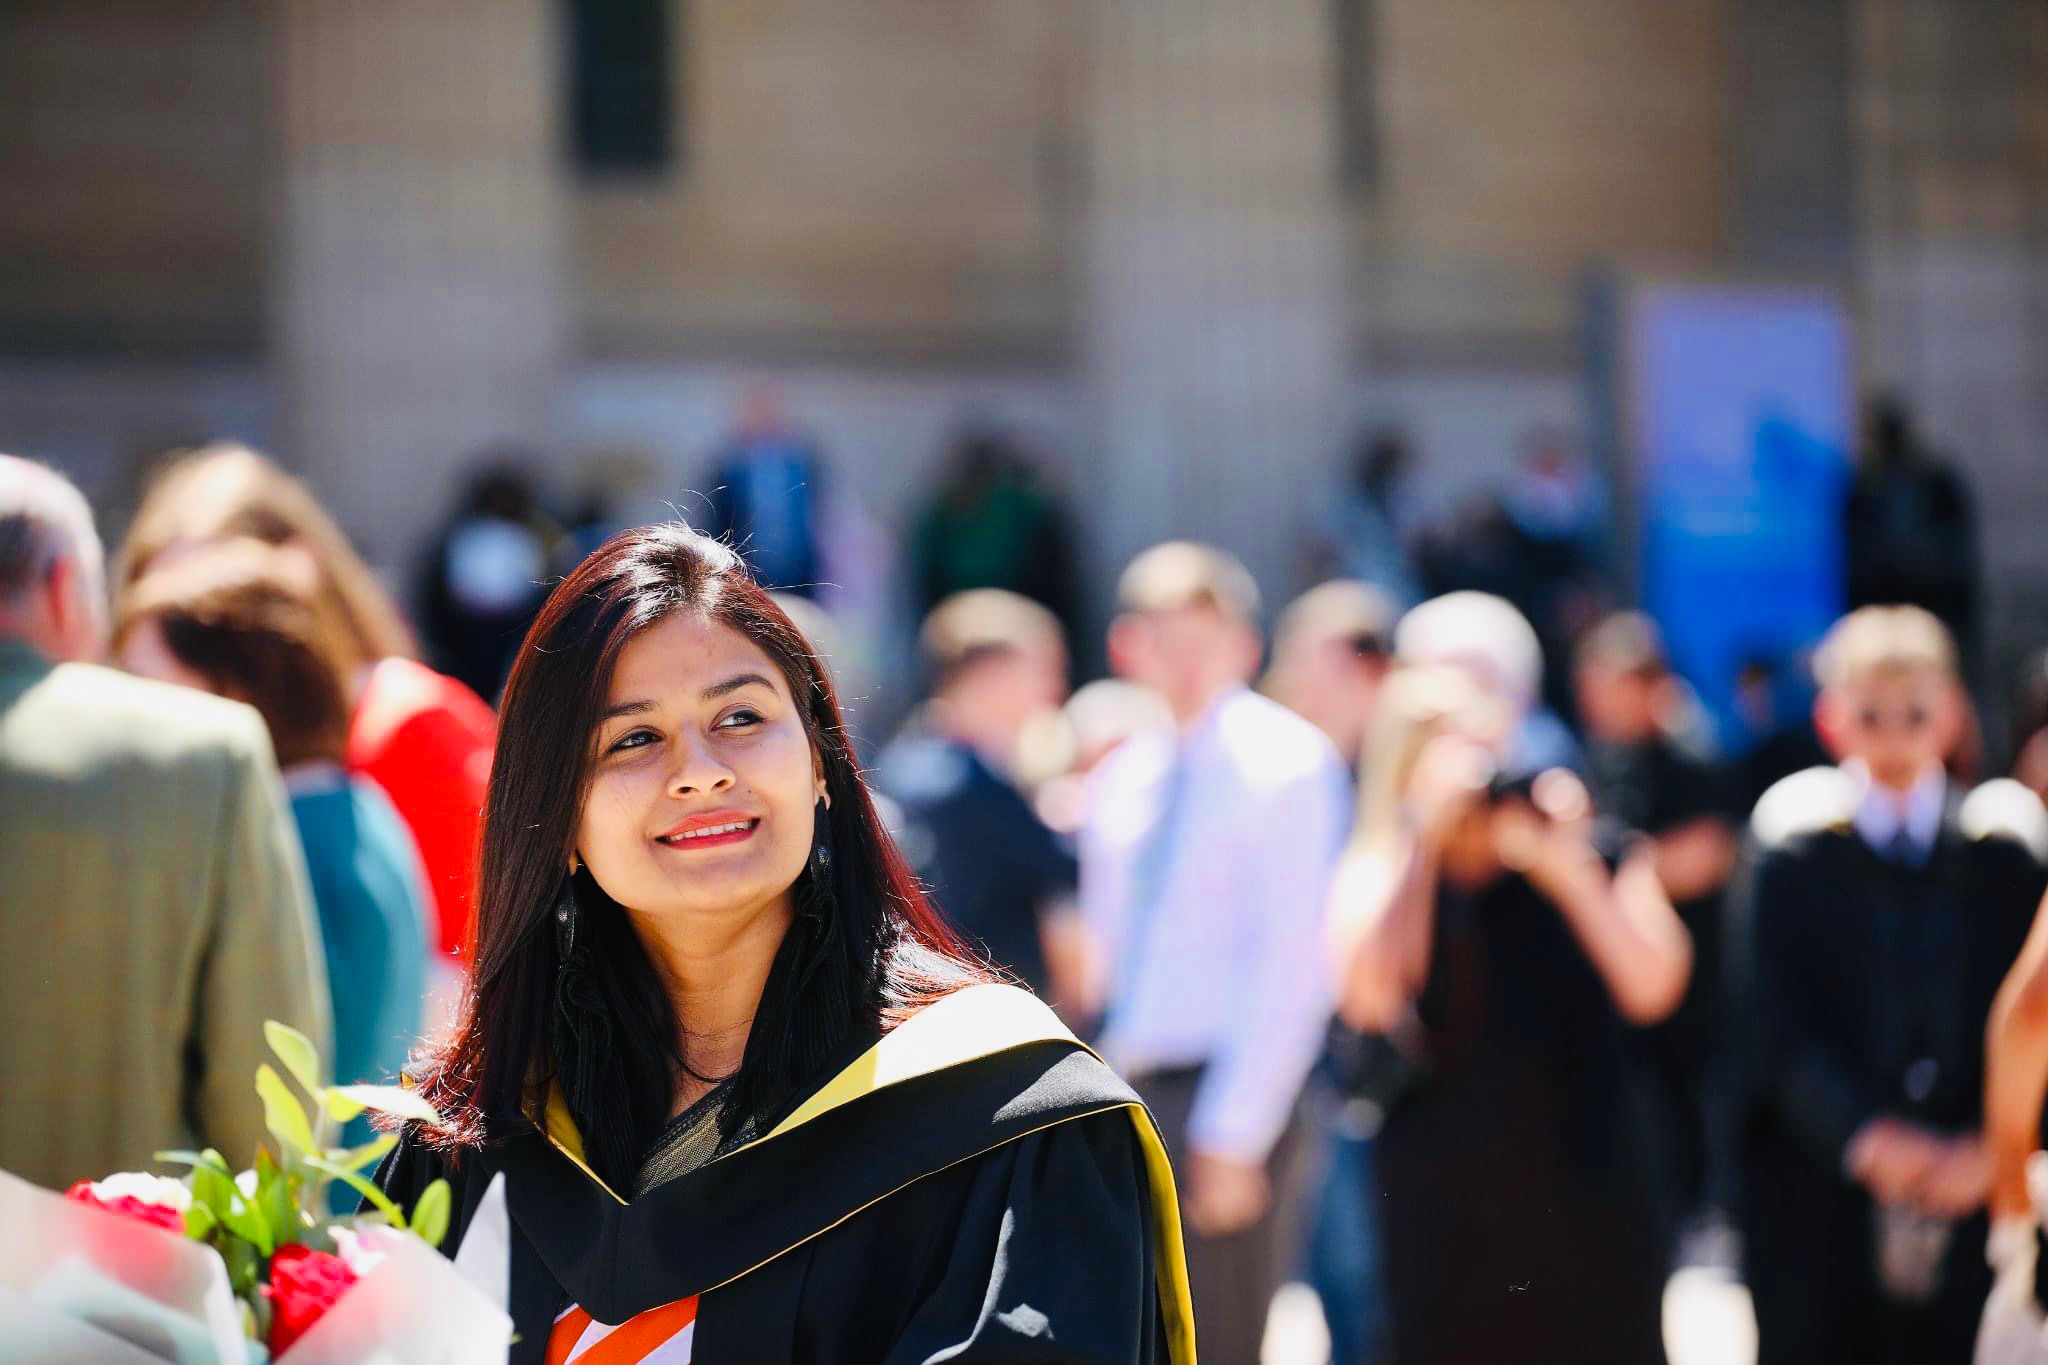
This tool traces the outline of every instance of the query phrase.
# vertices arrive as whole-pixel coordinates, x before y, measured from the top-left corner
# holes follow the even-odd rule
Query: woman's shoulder
[[[972,981],[942,995],[895,1024],[828,1085],[886,1085],[952,1071],[979,1072],[992,1067],[1014,1077],[1019,1085],[1038,1089],[1048,1074],[1056,1069],[1064,1097],[1079,1101],[1091,1094],[1107,1103],[1136,1103],[1136,1094],[1074,1034],[1056,1012],[1028,989],[1002,982]]]
[[[1157,1179],[1170,1183],[1156,1129],[1134,1090],[1074,1034],[1045,1003],[1025,989],[1001,983],[981,983],[953,991],[903,1021],[782,1122],[791,1134],[815,1124],[814,1139],[835,1143],[854,1130],[879,1124],[895,1132],[898,1146],[922,1152],[926,1171],[949,1170],[956,1179],[979,1180],[992,1170],[998,1183],[1042,1181],[1056,1187],[1075,1177],[1088,1188],[1102,1188],[1105,1170],[1128,1192]]]
[[[1018,1135],[947,1165],[870,1207],[866,1215],[876,1224],[902,1230],[906,1244],[937,1232],[943,1240],[978,1241],[977,1227],[995,1239],[1002,1227],[1028,1215],[1068,1218],[1105,1233],[1112,1225],[1129,1229],[1133,1243],[1148,1242],[1154,1204],[1159,1198],[1131,1117],[1117,1110],[1084,1114]]]
[[[1136,1215],[1142,1213],[1153,1196],[1153,1173],[1148,1166],[1141,1114],[1128,1106],[1089,1111],[1031,1132],[974,1160],[969,1166],[1000,1166],[1004,1183],[1014,1190],[1033,1190],[1044,1196],[1114,1206]]]
[[[1046,1130],[1095,1115],[1110,1114],[1127,1128],[1144,1113],[1132,1089],[1077,1039],[1052,1010],[1027,991],[1003,984],[980,983],[948,993],[910,1015],[842,1064],[820,1085],[738,1153],[734,1169],[795,1170],[855,1143],[876,1149],[878,1165],[906,1181],[945,1170]]]

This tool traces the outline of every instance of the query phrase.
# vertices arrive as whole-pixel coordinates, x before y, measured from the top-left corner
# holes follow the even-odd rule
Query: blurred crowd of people
[[[887,735],[860,736],[896,839],[948,918],[995,963],[1053,1003],[1145,1098],[1175,1158],[1204,1358],[1256,1362],[1275,1286],[1306,1277],[1322,1300],[1335,1362],[1661,1361],[1664,1283],[1684,1259],[1739,1262],[1754,1297],[1763,1363],[1964,1360],[1990,1291],[1989,1210],[2018,1217],[2048,1073],[2048,944],[2027,939],[2048,883],[2048,652],[2033,659],[2015,688],[2012,778],[1992,778],[1963,667],[1979,644],[1970,508],[1962,486],[1888,410],[1846,508],[1850,610],[1813,652],[1811,705],[1787,706],[1780,661],[1759,661],[1738,692],[1750,734],[1717,735],[1647,617],[1615,609],[1605,492],[1558,432],[1535,433],[1498,498],[1440,524],[1422,509],[1414,460],[1398,433],[1373,433],[1305,548],[1311,587],[1273,614],[1247,568],[1216,547],[1174,540],[1123,567],[1107,631],[1089,640],[1069,518],[1017,440],[992,427],[965,430],[900,555],[918,607],[922,698]],[[57,1187],[84,1171],[141,1167],[161,1147],[252,1148],[263,1122],[246,1085],[269,1017],[321,1039],[340,1080],[387,1080],[459,995],[496,689],[549,580],[618,528],[602,496],[554,518],[515,468],[483,473],[434,542],[419,595],[424,651],[397,602],[303,485],[247,448],[187,451],[158,471],[111,559],[80,493],[51,468],[0,456],[0,947],[17,980],[0,998],[0,1166]],[[873,601],[875,535],[839,510],[817,444],[755,392],[707,481],[701,520],[835,642]],[[1101,656],[1109,675],[1071,692],[1075,658]],[[1996,1131],[1986,1139],[1987,1025]]]

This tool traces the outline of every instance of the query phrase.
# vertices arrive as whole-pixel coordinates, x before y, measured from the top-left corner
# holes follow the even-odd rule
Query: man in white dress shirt
[[[1204,1357],[1232,1365],[1257,1361],[1266,1311],[1282,1262],[1275,1193],[1300,1091],[1324,1041],[1333,1001],[1321,934],[1327,885],[1348,817],[1348,777],[1328,740],[1313,725],[1247,688],[1259,662],[1258,593],[1249,573],[1232,557],[1206,546],[1172,541],[1139,555],[1123,575],[1109,649],[1115,670],[1161,694],[1174,725],[1138,735],[1111,754],[1093,776],[1081,839],[1081,907],[1103,956],[1101,1049],[1138,1089],[1162,1127],[1180,1176],[1195,1304]]]

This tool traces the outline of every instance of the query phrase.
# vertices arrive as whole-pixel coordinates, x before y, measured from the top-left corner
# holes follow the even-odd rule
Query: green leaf
[[[298,1240],[307,1224],[299,1209],[290,1177],[271,1160],[266,1148],[259,1151],[258,1171],[259,1175],[256,1205],[272,1232],[274,1240],[279,1244]]]
[[[302,1241],[306,1230],[311,1224],[298,1208],[296,1201],[287,1187],[279,1185],[266,1195],[261,1206],[263,1215],[272,1230],[275,1243],[279,1245]]]
[[[318,1156],[309,1155],[304,1161],[308,1168],[341,1181],[353,1189],[381,1213],[393,1227],[406,1227],[406,1219],[398,1206],[373,1183],[355,1172]]]
[[[304,1109],[277,1072],[266,1063],[259,1065],[256,1077],[256,1090],[264,1105],[266,1127],[289,1152],[310,1153],[319,1149]]]
[[[368,1109],[393,1115],[403,1119],[421,1121],[438,1127],[442,1122],[440,1114],[416,1092],[396,1086],[351,1085],[334,1087],[327,1093],[342,1096]]]
[[[326,1159],[349,1170],[361,1171],[381,1161],[397,1144],[399,1139],[396,1134],[384,1134],[367,1144],[352,1149],[340,1150],[331,1150],[323,1154]]]
[[[274,1020],[267,1020],[263,1026],[266,1042],[309,1096],[318,1096],[322,1090],[321,1065],[317,1049],[305,1035],[287,1025]]]
[[[161,1164],[171,1164],[210,1169],[232,1179],[233,1174],[221,1154],[209,1148],[206,1152],[195,1152],[183,1150],[160,1151],[152,1154],[152,1161]]]
[[[218,1218],[210,1207],[195,1200],[188,1208],[186,1214],[186,1235],[192,1239],[202,1241],[207,1239],[218,1224]]]
[[[259,1210],[242,1197],[233,1179],[223,1173],[226,1169],[218,1154],[210,1150],[203,1155],[212,1159],[194,1167],[192,1181],[193,1208],[188,1213],[188,1233],[192,1226],[192,1214],[200,1209],[231,1234],[228,1245],[232,1247],[237,1239],[252,1245],[264,1256],[269,1255],[274,1245],[268,1221]]]
[[[423,1190],[415,1204],[410,1225],[412,1231],[430,1246],[438,1249],[448,1230],[452,1206],[452,1192],[447,1179],[436,1179]]]
[[[231,1177],[226,1174],[224,1164],[217,1168],[209,1163],[194,1168],[192,1190],[194,1207],[206,1207],[218,1221],[224,1221],[239,1198],[238,1192]]]
[[[254,1297],[261,1271],[261,1256],[251,1244],[241,1241],[230,1241],[221,1253],[229,1271],[230,1284],[237,1296],[246,1302]]]
[[[251,1245],[263,1257],[269,1257],[275,1249],[276,1242],[267,1218],[257,1206],[245,1200],[237,1193],[231,1207],[220,1215],[220,1221],[234,1236]]]

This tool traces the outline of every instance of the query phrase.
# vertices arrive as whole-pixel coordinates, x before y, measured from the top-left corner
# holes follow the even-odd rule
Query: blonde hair
[[[1356,580],[1340,579],[1323,582],[1300,595],[1282,611],[1274,632],[1269,668],[1260,688],[1267,695],[1287,705],[1296,693],[1297,680],[1305,658],[1313,651],[1332,644],[1346,644],[1361,656],[1390,656],[1398,612],[1386,594],[1371,584]]]
[[[164,553],[183,542],[208,542],[244,536],[275,546],[295,542],[305,548],[320,573],[315,606],[338,625],[353,668],[392,656],[417,657],[417,645],[396,603],[335,522],[305,485],[256,451],[235,443],[214,443],[177,454],[151,481],[123,544],[113,578],[117,593],[139,580]]]
[[[1142,613],[1197,607],[1213,608],[1248,624],[1256,622],[1260,606],[1259,588],[1249,571],[1237,558],[1215,547],[1191,541],[1170,541],[1145,550],[1130,563],[1119,580],[1117,599],[1122,611]]]
[[[1951,634],[1934,615],[1918,606],[1865,606],[1845,616],[1828,631],[1814,655],[1814,675],[1823,689],[1836,690],[1878,677],[1896,677],[1929,670],[1953,682],[1958,676],[1957,656]]]
[[[1462,734],[1486,741],[1504,732],[1511,720],[1510,709],[1462,668],[1450,665],[1402,664],[1390,673],[1378,701],[1359,777],[1359,800],[1352,838],[1353,847],[1388,842],[1400,829],[1404,793],[1417,760],[1431,741],[1447,734]]]
[[[942,686],[964,667],[983,658],[1004,652],[1064,651],[1064,639],[1058,619],[1043,605],[1019,594],[1002,589],[987,588],[962,591],[946,598],[926,616],[920,634],[920,648],[936,684]]]

